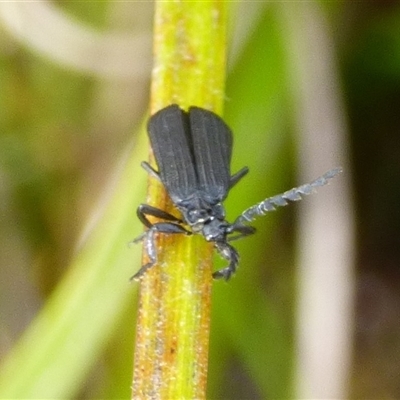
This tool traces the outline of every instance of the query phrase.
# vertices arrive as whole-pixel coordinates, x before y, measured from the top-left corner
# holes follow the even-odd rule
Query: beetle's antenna
[[[323,175],[311,182],[287,191],[283,193],[266,199],[244,211],[236,220],[233,225],[239,225],[253,221],[256,217],[265,215],[268,211],[273,211],[278,207],[285,206],[292,202],[301,200],[305,196],[314,193],[317,188],[326,185],[333,178],[337,175],[342,172],[342,168],[338,167],[329,171]]]

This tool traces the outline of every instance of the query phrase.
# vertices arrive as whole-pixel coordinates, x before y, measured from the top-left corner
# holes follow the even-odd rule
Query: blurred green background
[[[0,398],[130,398],[137,294],[137,285],[128,285],[128,278],[139,268],[141,248],[128,246],[128,242],[143,230],[135,216],[136,206],[145,199],[146,175],[138,166],[148,152],[142,124],[146,117],[150,84],[153,6],[151,2],[105,2],[0,3],[0,322]],[[347,242],[356,259],[345,267],[356,276],[350,283],[349,303],[351,320],[343,320],[352,343],[343,361],[345,379],[330,372],[330,358],[322,356],[321,368],[341,382],[349,398],[400,398],[400,184],[400,6],[397,1],[371,1],[359,2],[257,3],[231,4],[225,118],[235,133],[233,171],[247,164],[252,172],[231,194],[226,203],[230,221],[249,205],[296,185],[303,176],[310,180],[312,168],[307,167],[307,140],[302,139],[302,90],[308,86],[301,77],[317,75],[319,59],[329,59],[327,70],[335,71],[326,85],[332,88],[340,133],[332,132],[332,148],[321,145],[321,156],[345,166],[344,182],[351,182],[350,192],[343,192],[343,207],[350,209],[356,233]],[[229,284],[214,283],[209,382],[209,398],[243,399],[296,398],[299,350],[297,340],[298,281],[302,279],[295,265],[302,254],[300,230],[296,228],[299,208],[292,206],[257,221],[258,235],[236,243],[242,257],[239,271]],[[302,23],[329,38],[321,43],[308,41]],[[316,60],[302,72],[301,57],[309,54]],[[297,44],[309,44],[305,54]],[[317,205],[319,194],[312,201]]]

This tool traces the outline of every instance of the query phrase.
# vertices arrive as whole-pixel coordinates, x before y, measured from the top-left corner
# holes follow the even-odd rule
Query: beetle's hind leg
[[[229,189],[230,189],[238,183],[249,171],[248,167],[244,167],[236,173],[230,177]]]
[[[148,162],[144,161],[141,164],[142,168],[153,177],[160,181],[161,181],[161,179],[159,175],[158,171],[157,171],[152,167],[151,166]]]

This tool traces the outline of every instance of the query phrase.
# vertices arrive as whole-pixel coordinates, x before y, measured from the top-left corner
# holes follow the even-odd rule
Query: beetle
[[[158,172],[145,161],[141,164],[144,169],[163,184],[174,205],[180,212],[183,218],[178,218],[167,212],[146,204],[140,204],[137,210],[138,218],[148,229],[133,241],[135,243],[143,241],[149,260],[131,279],[138,279],[157,262],[157,256],[155,242],[155,234],[201,234],[208,242],[212,242],[220,255],[228,261],[228,266],[213,273],[213,277],[228,280],[238,267],[239,253],[229,242],[255,233],[255,228],[247,224],[256,218],[278,207],[287,205],[289,201],[299,201],[303,196],[314,192],[315,188],[325,185],[328,181],[341,172],[341,168],[332,169],[314,181],[266,199],[247,209],[232,223],[226,221],[224,208],[222,204],[229,192],[249,171],[246,166],[231,176],[230,167],[233,140],[231,130],[218,115],[209,110],[193,106],[186,112],[177,105],[173,104],[160,110],[150,117],[147,127],[156,162],[158,167]],[[150,222],[149,216],[158,218],[164,221],[154,223]]]

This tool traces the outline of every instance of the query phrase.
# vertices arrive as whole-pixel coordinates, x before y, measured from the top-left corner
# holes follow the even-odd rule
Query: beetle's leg
[[[224,258],[229,261],[229,265],[225,268],[214,272],[212,277],[215,279],[220,279],[222,278],[228,281],[233,273],[236,271],[239,260],[239,255],[236,249],[232,246],[225,242],[215,242],[215,246],[217,250],[221,255]]]
[[[152,216],[169,221],[172,221],[177,223],[181,223],[184,222],[180,219],[160,209],[151,206],[146,204],[140,204],[137,210],[137,215],[140,220],[146,227],[150,228],[154,225],[148,220],[147,215]]]
[[[174,234],[179,233],[189,235],[192,233],[183,227],[177,224],[169,222],[159,222],[161,223],[156,223],[150,226],[148,230],[132,241],[136,243],[143,241],[144,243],[145,250],[149,258],[149,262],[141,267],[137,273],[130,278],[131,281],[139,279],[143,274],[157,262],[157,256],[155,240],[155,233]]]
[[[249,171],[248,167],[243,167],[243,168],[233,175],[231,176],[229,186],[230,189],[238,183]]]
[[[156,231],[151,228],[146,231],[140,236],[133,240],[134,244],[144,240],[144,247],[150,261],[139,269],[139,271],[130,278],[130,281],[137,280],[151,267],[155,264],[157,260],[154,236],[155,232]]]
[[[150,175],[160,181],[161,181],[161,179],[159,175],[158,171],[157,171],[152,167],[151,167],[149,163],[145,161],[144,160],[141,164],[142,168],[146,170],[145,171],[149,173],[149,175]]]
[[[232,224],[229,230],[228,234],[234,233],[238,233],[239,234],[227,238],[227,241],[233,241],[254,234],[257,230],[253,227],[240,224]]]
[[[157,262],[157,258],[155,242],[155,233],[162,233],[166,234],[181,233],[188,235],[192,233],[179,224],[183,222],[182,220],[162,210],[146,204],[140,204],[137,210],[138,219],[149,229],[132,241],[133,243],[137,243],[143,240],[145,249],[150,261],[139,269],[140,270],[130,279],[132,280],[140,278],[145,272]],[[152,216],[173,222],[158,222],[153,224],[149,221],[148,216]]]

